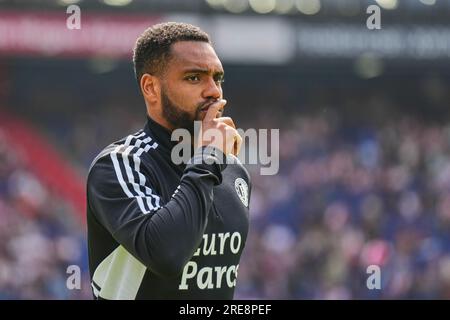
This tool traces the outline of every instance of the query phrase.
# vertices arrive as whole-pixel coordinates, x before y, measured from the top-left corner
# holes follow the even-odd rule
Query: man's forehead
[[[205,69],[216,72],[219,71],[223,71],[222,65],[214,50],[210,44],[205,42],[195,41],[181,41],[174,44],[171,49],[171,53],[173,58],[173,62],[179,65],[182,69],[190,69],[194,68]]]

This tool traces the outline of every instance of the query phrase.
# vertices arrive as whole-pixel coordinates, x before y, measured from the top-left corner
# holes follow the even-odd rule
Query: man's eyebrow
[[[202,68],[191,68],[183,71],[185,74],[190,73],[197,73],[206,74],[210,74],[210,69]],[[220,70],[213,73],[214,76],[222,76],[224,75],[224,71]]]

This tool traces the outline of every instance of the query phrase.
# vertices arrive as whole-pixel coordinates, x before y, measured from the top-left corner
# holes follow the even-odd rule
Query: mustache
[[[201,111],[203,109],[208,107],[212,104],[220,100],[218,99],[211,99],[207,100],[198,104],[197,107],[197,111]]]

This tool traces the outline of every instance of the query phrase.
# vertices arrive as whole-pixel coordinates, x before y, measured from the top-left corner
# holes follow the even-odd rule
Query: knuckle
[[[223,130],[227,130],[227,125],[221,122],[219,124],[218,122],[218,127]]]

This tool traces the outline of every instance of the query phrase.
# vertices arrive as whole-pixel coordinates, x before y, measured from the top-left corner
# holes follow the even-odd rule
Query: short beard
[[[193,116],[190,112],[185,111],[174,103],[170,99],[163,88],[161,92],[162,115],[169,124],[175,129],[181,128],[189,131],[192,136],[194,135],[194,121],[199,120],[200,122],[200,115],[201,109],[205,104],[198,105]]]

